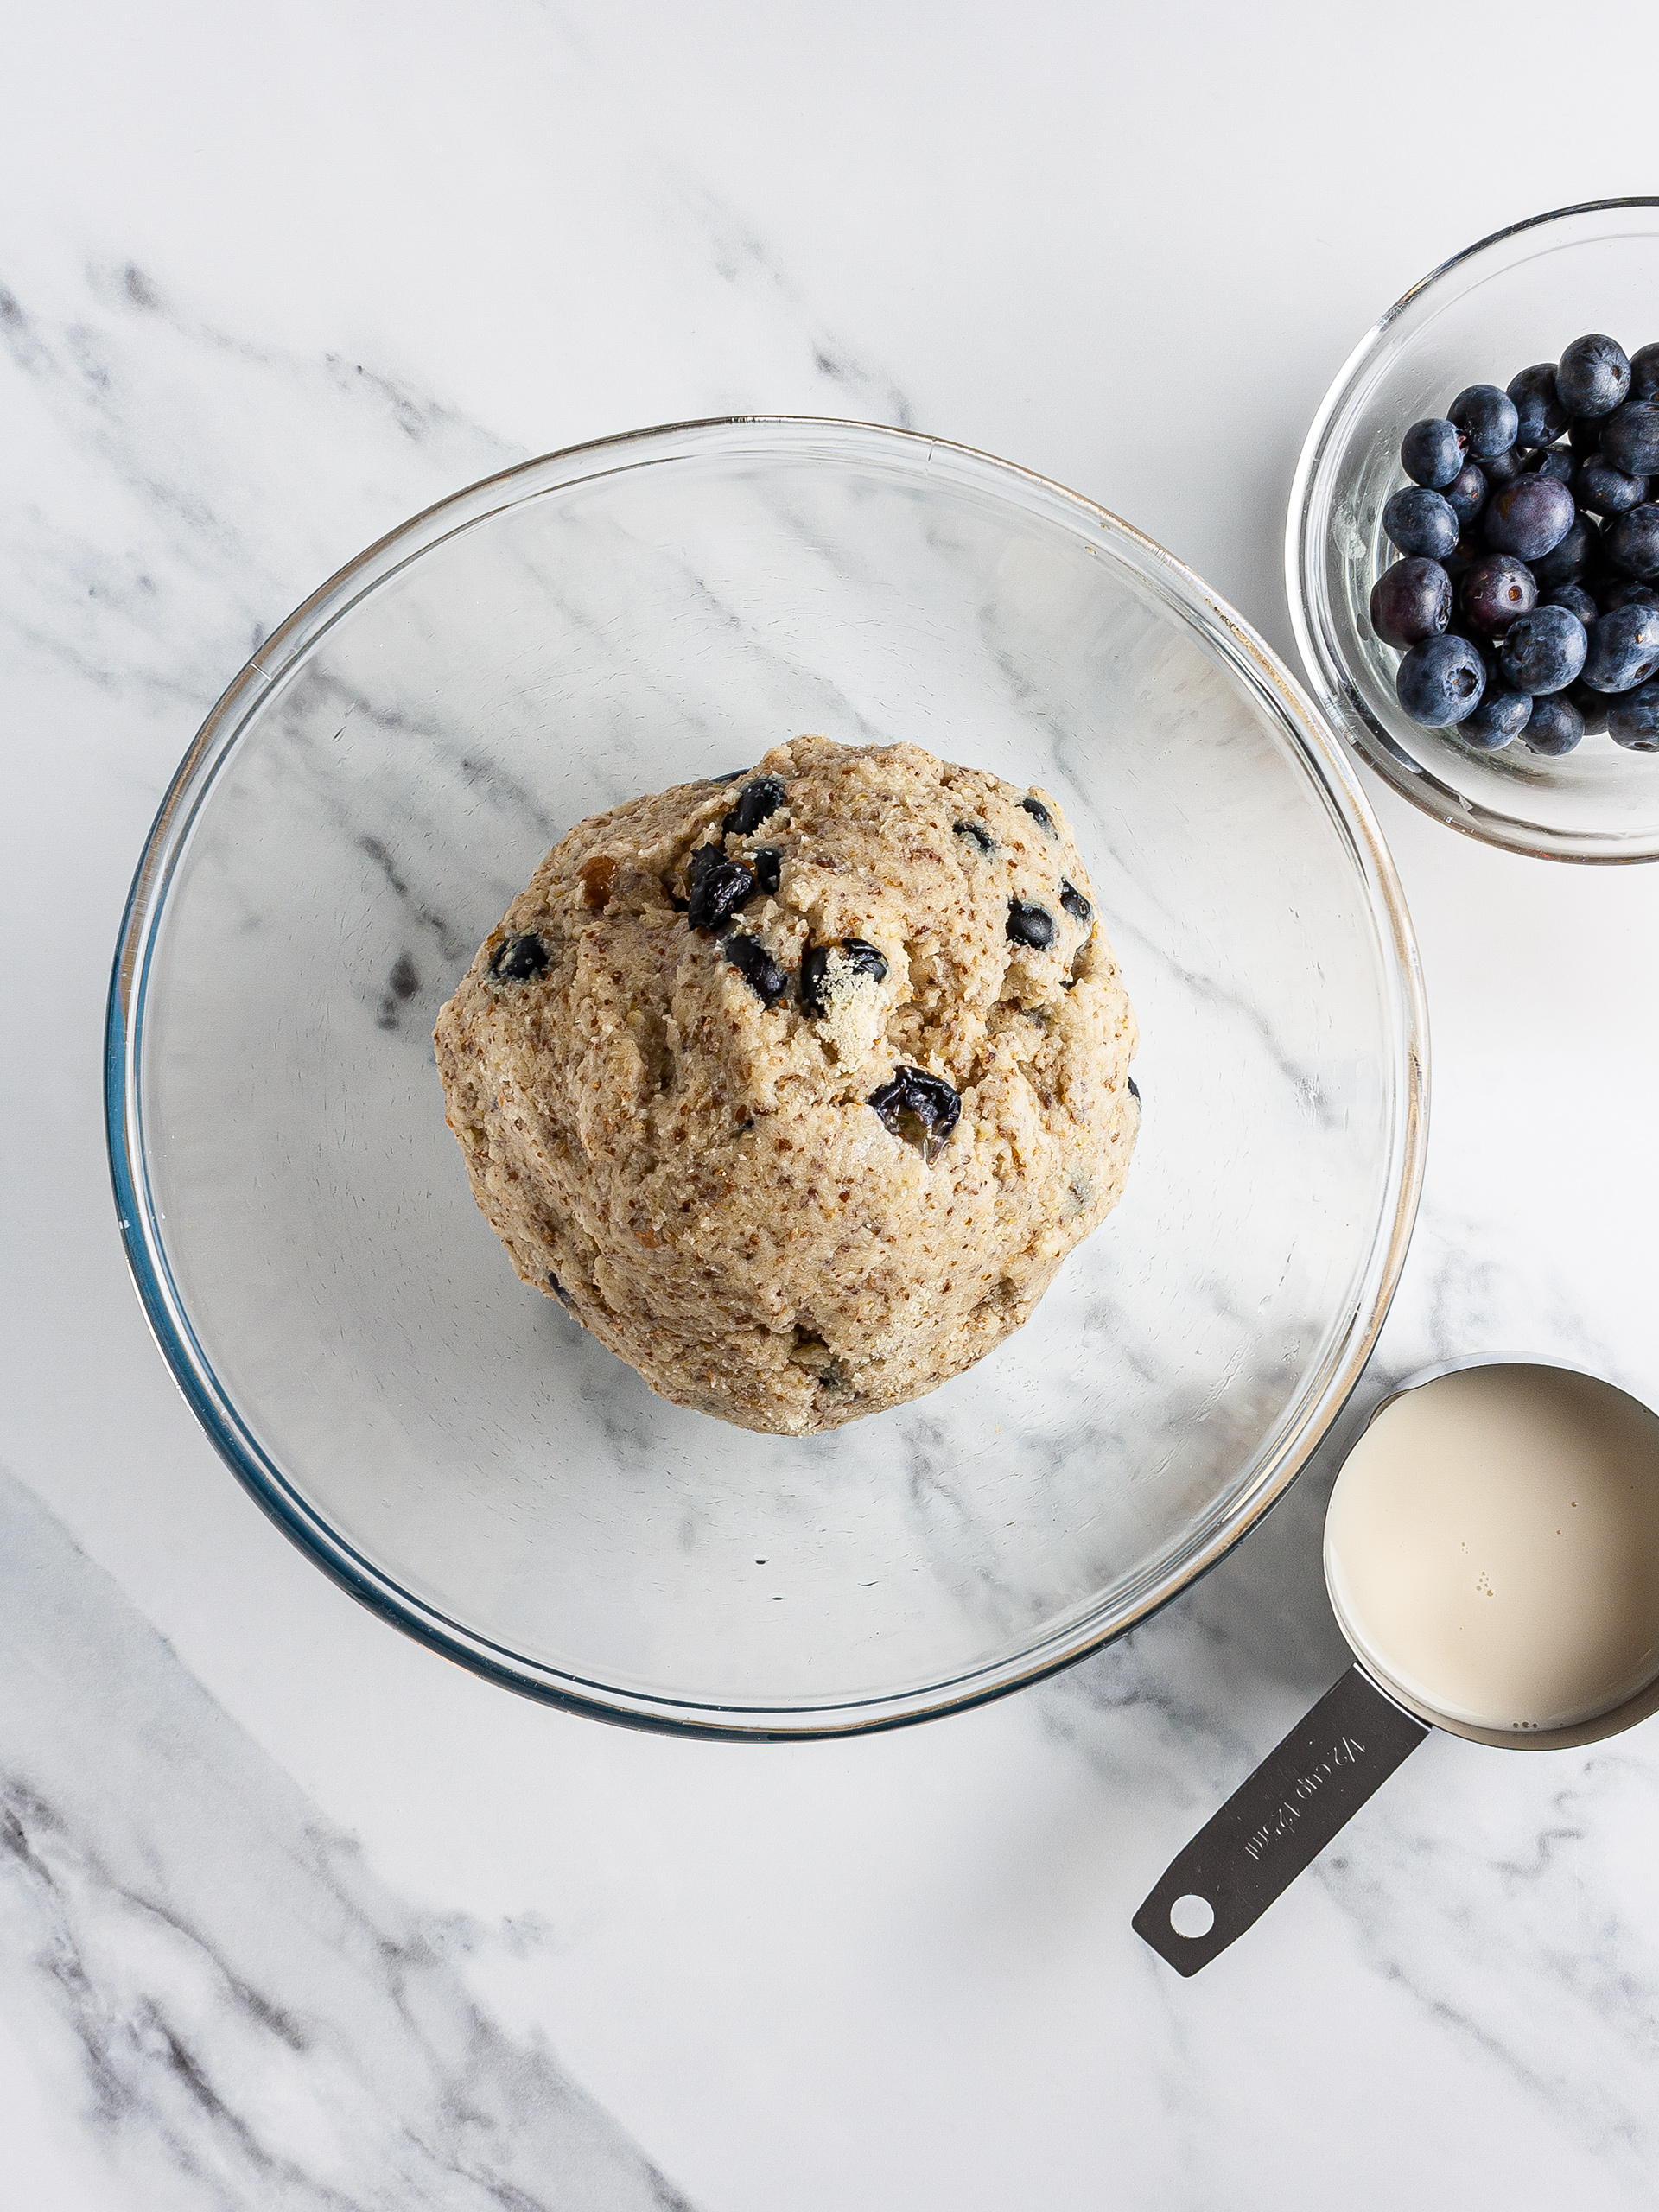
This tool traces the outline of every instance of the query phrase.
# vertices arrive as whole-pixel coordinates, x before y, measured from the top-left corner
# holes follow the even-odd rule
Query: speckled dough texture
[[[905,745],[853,748],[809,735],[777,747],[745,778],[686,784],[581,822],[546,857],[440,1014],[434,1036],[448,1110],[478,1202],[524,1280],[551,1295],[666,1399],[751,1429],[794,1434],[825,1430],[929,1392],[982,1357],[1029,1318],[1065,1254],[1101,1224],[1122,1195],[1140,1115],[1129,1074],[1136,1025],[1080,858],[1057,803]]]

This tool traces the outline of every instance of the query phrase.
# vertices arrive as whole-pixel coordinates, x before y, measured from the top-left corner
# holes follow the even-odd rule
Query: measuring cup
[[[1333,1611],[1357,1660],[1175,1859],[1134,1916],[1135,1932],[1184,1976],[1198,1972],[1259,1917],[1434,1727],[1496,1746],[1540,1751],[1585,1745],[1623,1731],[1659,1710],[1659,1415],[1609,1382],[1576,1369],[1493,1354],[1449,1363],[1416,1375],[1380,1402],[1343,1465],[1326,1510],[1323,1565]]]

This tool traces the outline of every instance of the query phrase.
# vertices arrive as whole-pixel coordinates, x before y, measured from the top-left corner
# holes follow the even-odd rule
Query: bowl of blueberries
[[[1573,207],[1516,225],[1459,254],[1406,294],[1363,340],[1316,415],[1297,470],[1287,531],[1287,588],[1297,640],[1315,692],[1368,763],[1404,795],[1450,825],[1505,848],[1560,859],[1621,861],[1659,857],[1659,200],[1640,198]]]

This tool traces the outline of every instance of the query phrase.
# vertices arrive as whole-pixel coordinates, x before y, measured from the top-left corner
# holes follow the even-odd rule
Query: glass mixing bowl
[[[1424,1146],[1424,1020],[1416,954],[1390,861],[1338,746],[1262,641],[1173,558],[1094,505],[1012,466],[927,438],[851,423],[744,418],[649,431],[534,461],[463,493],[395,532],[322,588],[261,648],[209,717],[168,796],[139,868],[118,950],[108,1035],[108,1117],[118,1205],[142,1300],[189,1403],[252,1495],[325,1569],[389,1620],[503,1684],[611,1719],[742,1736],[808,1736],[920,1719],[1027,1682],[1124,1630],[1218,1559],[1287,1487],[1360,1374],[1394,1288],[1416,1205]],[[1144,1128],[1121,1211],[1069,1261],[1027,1329],[931,1397],[807,1440],[753,1435],[666,1403],[514,1272],[472,1201],[429,1042],[435,1013],[544,851],[576,819],[643,791],[752,764],[772,741],[809,729],[854,742],[903,739],[1057,794],[1071,817],[1141,1019]]]
[[[1414,420],[1440,415],[1461,389],[1478,381],[1505,385],[1525,366],[1556,359],[1573,338],[1607,330],[1630,350],[1659,338],[1659,199],[1628,199],[1573,207],[1518,224],[1466,250],[1406,293],[1362,340],[1337,378],[1315,417],[1297,467],[1287,525],[1287,589],[1294,633],[1316,696],[1373,768],[1414,804],[1457,830],[1516,851],[1567,860],[1625,861],[1659,857],[1659,757],[1625,751],[1604,734],[1586,737],[1570,755],[1546,760],[1518,742],[1484,755],[1404,715],[1393,689],[1399,655],[1376,639],[1369,621],[1369,595],[1380,571],[1396,557],[1382,531],[1381,511],[1390,492],[1408,481],[1399,462],[1400,438]]]

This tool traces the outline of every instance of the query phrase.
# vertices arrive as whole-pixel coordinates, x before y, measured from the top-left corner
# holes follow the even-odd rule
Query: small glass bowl
[[[1560,760],[1543,759],[1519,742],[1487,754],[1412,721],[1399,708],[1393,683],[1400,656],[1376,637],[1368,617],[1370,588],[1396,556],[1382,532],[1381,512],[1389,493],[1407,480],[1398,460],[1400,440],[1413,421],[1440,414],[1461,388],[1478,381],[1503,385],[1532,363],[1554,360],[1576,336],[1607,330],[1630,350],[1659,338],[1659,198],[1589,203],[1534,218],[1481,241],[1435,270],[1392,306],[1348,359],[1315,416],[1298,465],[1287,522],[1287,591],[1296,640],[1315,694],[1368,763],[1399,791],[1442,823],[1516,852],[1580,861],[1632,861],[1659,858],[1659,757],[1632,753],[1599,734]]]
[[[1264,645],[1179,563],[1097,506],[1022,470],[942,442],[855,423],[747,418],[639,433],[529,463],[415,518],[329,582],[261,648],[208,718],[163,804],[134,883],[111,986],[106,1068],[110,1145],[122,1230],[146,1312],[190,1405],[251,1494],[318,1563],[381,1616],[499,1683],[606,1718],[706,1733],[779,1738],[869,1729],[944,1712],[1026,1682],[1124,1630],[1219,1559],[1290,1483],[1357,1379],[1398,1280],[1422,1174],[1426,1037],[1417,957],[1391,864],[1340,746]],[[515,1273],[473,1203],[433,1063],[432,1020],[507,902],[569,825],[636,793],[747,766],[781,737],[812,729],[855,743],[904,738],[1056,794],[1069,814],[1139,1014],[1144,1122],[1123,1205],[1070,1260],[1026,1329],[931,1396],[819,1437],[756,1436],[668,1403]]]

